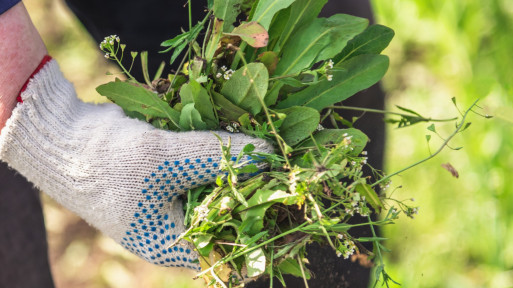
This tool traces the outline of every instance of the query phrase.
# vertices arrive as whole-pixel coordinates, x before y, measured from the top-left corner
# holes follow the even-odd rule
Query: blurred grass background
[[[480,99],[481,113],[496,116],[490,121],[473,114],[470,119],[473,125],[452,143],[453,147],[464,146],[460,151],[445,151],[438,157],[395,178],[389,191],[400,199],[415,198],[415,205],[420,206],[420,214],[414,219],[403,219],[383,230],[389,241],[385,244],[394,252],[387,255],[386,266],[390,275],[406,287],[513,287],[513,212],[513,188],[509,175],[513,170],[513,55],[513,0],[475,0],[453,1],[417,0],[373,1],[377,22],[393,28],[397,35],[385,53],[391,57],[391,66],[383,84],[388,96],[388,108],[392,110],[398,105],[410,108],[425,116],[444,117],[459,115],[450,99],[455,96],[461,109],[465,109],[476,99]],[[102,236],[78,218],[43,195],[53,274],[58,288],[79,287],[201,287],[201,281],[191,282],[192,274],[185,270],[169,270],[148,264],[125,251],[111,240]],[[115,71],[115,67],[108,65],[91,39],[61,0],[25,0],[24,2],[49,49],[51,55],[58,60],[66,77],[75,84],[79,96],[86,101],[104,101],[95,93],[95,87],[110,80],[112,76],[104,76],[106,71]],[[388,130],[386,171],[393,172],[428,155],[428,149],[425,138],[427,125],[421,124],[408,128],[396,129],[390,126]],[[455,179],[439,165],[450,162],[459,172],[461,178]],[[455,126],[451,124],[437,124],[437,130],[443,135],[449,135]],[[430,144],[432,152],[442,142],[433,137]]]

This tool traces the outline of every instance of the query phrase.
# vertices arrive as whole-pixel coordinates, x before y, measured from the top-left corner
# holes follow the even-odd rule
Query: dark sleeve
[[[0,0],[0,15],[2,14],[21,1],[22,0]]]

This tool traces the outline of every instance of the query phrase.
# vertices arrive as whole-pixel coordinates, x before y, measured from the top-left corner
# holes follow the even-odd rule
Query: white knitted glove
[[[172,248],[166,248],[185,230],[183,211],[180,196],[190,188],[214,181],[219,171],[221,152],[219,140],[210,132],[190,132],[176,133],[157,129],[146,123],[126,117],[122,110],[114,104],[93,105],[84,103],[77,99],[72,84],[65,80],[56,61],[51,60],[31,79],[26,89],[21,95],[23,102],[18,105],[0,134],[0,159],[6,162],[44,192],[132,252],[150,262],[158,265],[199,269],[199,265],[194,262],[198,256],[185,241]],[[240,134],[217,132],[226,141],[230,136],[233,154],[237,153],[248,143],[254,144],[257,151],[271,152],[272,148],[267,142]]]

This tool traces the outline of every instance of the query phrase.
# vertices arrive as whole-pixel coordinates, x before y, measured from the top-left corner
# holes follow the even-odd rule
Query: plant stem
[[[189,27],[189,31],[193,30],[192,29],[192,16],[191,1],[193,0],[188,0],[188,5]],[[189,50],[188,55],[189,63],[191,60],[191,53],[190,53],[192,46],[193,41],[192,40],[189,44]]]
[[[300,267],[301,272],[304,283],[306,288],[309,288],[305,273],[303,266],[303,264],[301,260],[301,258],[298,254],[297,259],[298,263]]]
[[[439,148],[439,149],[429,156],[423,159],[389,175],[386,176],[372,184],[371,187],[373,187],[379,184],[380,183],[388,181],[390,178],[403,172],[414,167],[427,161],[431,159],[437,155],[447,146],[449,142],[461,129],[464,126],[466,118],[467,117],[469,113],[477,103],[480,99],[476,100],[464,114],[461,121],[460,121],[455,130],[442,144]]]
[[[335,106],[329,106],[326,108],[333,109],[338,109],[349,110],[365,112],[383,114],[388,114],[400,116],[405,117],[414,117],[420,120],[420,121],[429,122],[445,122],[452,121],[457,119],[457,117],[448,119],[438,119],[419,117],[418,115],[414,115],[396,112],[368,108],[337,105],[333,105]]]
[[[296,74],[291,74],[280,76],[269,78],[269,81],[271,81],[287,78],[296,77],[301,73],[294,73]]]
[[[250,79],[255,91],[256,91],[258,100],[263,108],[267,118],[270,126],[276,138],[278,144],[288,168],[290,169],[291,167],[286,151],[283,141],[279,135],[275,127],[268,109],[264,101],[263,100],[265,95],[260,95],[260,91],[254,86],[254,78],[251,74],[251,73],[248,68],[247,70],[248,76]],[[241,56],[240,58],[243,62],[246,67],[248,64],[245,59],[243,55],[241,57],[242,52],[238,48],[237,51],[237,55]]]

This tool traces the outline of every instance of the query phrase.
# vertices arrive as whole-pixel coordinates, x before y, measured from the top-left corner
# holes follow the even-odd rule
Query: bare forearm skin
[[[0,129],[4,127],[5,123],[10,116],[12,111],[16,105],[17,101],[16,99],[23,85],[27,80],[43,58],[47,53],[46,48],[39,34],[33,24],[22,2],[20,2],[4,13],[0,17]]]

